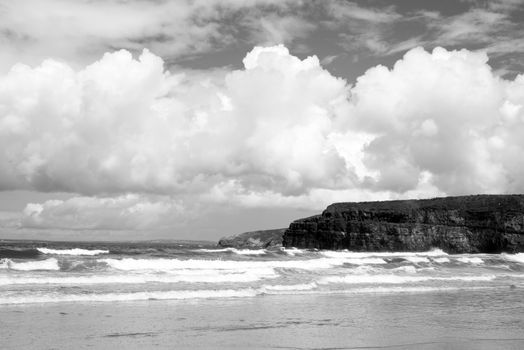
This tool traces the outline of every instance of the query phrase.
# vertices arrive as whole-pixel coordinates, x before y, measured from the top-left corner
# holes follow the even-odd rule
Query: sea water
[[[471,254],[450,255],[438,249],[425,252],[379,252],[324,251],[293,249],[254,250],[227,248],[219,249],[209,244],[181,242],[99,243],[3,242],[0,248],[0,349],[54,349],[109,348],[122,345],[127,349],[160,348],[247,348],[270,349],[284,348],[313,349],[325,348],[488,349],[524,349],[524,254]]]

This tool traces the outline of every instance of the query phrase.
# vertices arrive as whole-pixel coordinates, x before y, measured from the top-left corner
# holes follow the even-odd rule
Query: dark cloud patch
[[[383,0],[373,0],[369,1],[363,0],[356,0],[355,2],[362,6],[368,6],[371,4],[378,7],[385,7],[394,6],[399,13],[406,14],[421,10],[426,11],[435,11],[447,16],[454,15],[468,10],[472,6],[467,1],[453,0],[441,0],[437,1],[429,0],[399,0],[395,1]]]
[[[163,2],[126,1],[80,2],[22,0],[5,4],[0,15],[0,36],[5,44],[0,56],[0,69],[5,72],[15,61],[36,65],[45,57],[58,57],[80,66],[91,62],[108,50],[126,49],[138,55],[145,47],[161,57],[170,65],[178,65],[192,69],[204,69],[228,66],[239,68],[243,53],[258,45],[285,44],[292,52],[302,58],[315,54],[321,58],[332,57],[324,62],[330,71],[353,82],[356,77],[375,64],[389,65],[410,49],[419,45],[429,50],[437,46],[487,50],[496,70],[513,75],[523,70],[518,62],[524,49],[521,39],[524,35],[524,3],[515,0],[479,1],[433,0],[315,1],[290,0],[280,1],[267,0],[242,2],[225,0]]]
[[[211,52],[178,57],[168,58],[165,60],[167,67],[179,66],[199,70],[205,70],[226,67],[236,69],[242,68],[242,53],[249,49],[247,45],[237,45],[239,46],[229,47]]]

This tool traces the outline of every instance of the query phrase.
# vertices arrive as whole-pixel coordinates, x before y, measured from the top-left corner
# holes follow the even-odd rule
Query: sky
[[[89,0],[0,0],[0,238],[67,240],[213,239],[250,230],[287,227],[292,220],[319,213],[332,202],[398,199],[489,193],[524,193],[524,0],[476,1],[472,0],[324,1],[302,0]]]

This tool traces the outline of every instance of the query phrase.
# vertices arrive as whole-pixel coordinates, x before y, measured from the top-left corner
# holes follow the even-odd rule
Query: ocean
[[[439,250],[418,253],[327,251],[291,249],[253,250],[215,247],[214,243],[196,242],[64,242],[0,241],[0,349],[108,349],[118,347],[129,349],[383,349],[524,349],[524,254],[471,254],[451,255]]]

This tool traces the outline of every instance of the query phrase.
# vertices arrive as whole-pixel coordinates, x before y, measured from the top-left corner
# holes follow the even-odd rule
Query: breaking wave
[[[286,248],[282,247],[281,249],[280,247],[280,251],[290,256],[294,256],[298,254],[304,254],[308,252],[307,250],[295,248],[296,247]]]
[[[267,253],[268,252],[264,249],[245,249],[227,248],[224,248],[220,249],[199,249],[195,251],[199,252],[210,253],[225,252],[229,252],[240,255],[263,255]]]
[[[30,271],[47,270],[56,271],[60,269],[57,259],[53,258],[48,258],[50,259],[25,262],[15,262],[10,259],[2,259],[0,262],[0,268],[5,269],[15,270],[22,271]]]
[[[70,249],[55,249],[41,248],[37,248],[38,251],[44,254],[61,255],[85,256],[91,256],[103,254],[107,254],[110,252],[107,250],[92,250],[76,248]]]
[[[415,266],[409,265],[407,266],[402,266],[392,269],[393,272],[402,272],[412,274],[417,273],[417,269]]]
[[[465,264],[483,264],[484,262],[481,258],[475,257],[461,257],[456,260],[458,261]]]
[[[253,250],[229,248],[216,249],[193,245],[186,248],[158,245],[139,247],[112,243],[98,246],[90,245],[90,249],[81,249],[76,246],[60,245],[57,249],[21,247],[0,250],[16,256],[0,258],[0,304],[67,302],[89,302],[219,298],[239,298],[263,295],[320,294],[343,293],[415,293],[461,289],[492,288],[510,288],[520,291],[524,284],[524,254],[471,254],[449,255],[439,250],[411,253],[330,251],[298,249]]]
[[[448,256],[448,254],[438,248],[433,250],[424,252],[354,252],[345,250],[339,251],[322,251],[321,254],[326,257],[351,258],[362,258],[373,257],[392,258],[399,257],[403,258],[412,257],[433,257]]]
[[[100,262],[104,262],[113,269],[125,271],[138,271],[142,270],[151,271],[169,271],[183,269],[209,269],[211,265],[215,270],[231,270],[248,269],[271,268],[282,268],[307,270],[324,269],[336,266],[340,266],[352,260],[349,259],[334,259],[324,258],[304,260],[281,260],[259,261],[214,260],[207,260],[191,259],[187,260],[171,259],[137,259],[131,258],[115,259],[109,258],[107,259],[99,259]],[[382,259],[374,260],[363,260],[355,259],[356,264],[383,264],[385,263]]]
[[[235,290],[234,289],[216,290],[191,290],[169,291],[138,292],[128,293],[85,294],[72,294],[29,296],[16,296],[0,298],[0,304],[46,303],[65,302],[102,302],[125,301],[166,300],[195,299],[253,297],[261,293],[256,290],[248,288]]]
[[[465,276],[452,276],[448,277],[428,276],[410,276],[388,275],[347,275],[345,276],[335,276],[325,277],[316,282],[319,284],[329,284],[333,283],[344,284],[394,284],[415,283],[427,281],[462,281],[466,282],[485,281],[491,281],[495,279],[495,275]]]
[[[339,290],[335,291],[325,290],[316,290],[316,284],[303,284],[301,285],[266,285],[259,288],[226,289],[200,290],[180,290],[114,293],[67,294],[57,294],[57,293],[38,295],[12,295],[4,298],[0,298],[0,305],[13,304],[48,303],[75,302],[114,302],[137,301],[164,300],[210,299],[233,298],[248,298],[266,294],[275,295],[302,294],[372,294],[383,293],[387,294],[398,293],[423,293],[439,291],[446,291],[474,289],[483,289],[492,287],[474,286],[470,287],[458,286],[451,287],[429,286],[355,288],[350,290]]]
[[[356,265],[360,265],[379,264],[377,265],[387,264],[387,263],[384,259],[380,258],[352,258],[348,259],[345,259],[344,262],[350,264]]]
[[[265,285],[260,288],[261,291],[263,291],[268,294],[278,292],[293,292],[309,290],[315,289],[318,286],[316,282],[313,282],[305,284],[285,285]]]
[[[502,254],[502,255],[505,259],[520,263],[524,264],[524,253],[518,253],[516,254]]]
[[[252,271],[236,273],[226,273],[218,274],[213,271],[201,274],[148,275],[106,275],[102,276],[98,275],[86,276],[56,276],[28,277],[18,276],[14,277],[6,276],[0,276],[0,285],[48,284],[65,285],[127,284],[171,283],[243,283],[254,282],[263,279],[274,278],[279,277],[272,271],[262,271]]]
[[[406,260],[416,264],[419,263],[429,263],[430,261],[427,257],[419,256],[409,256],[405,258]]]

